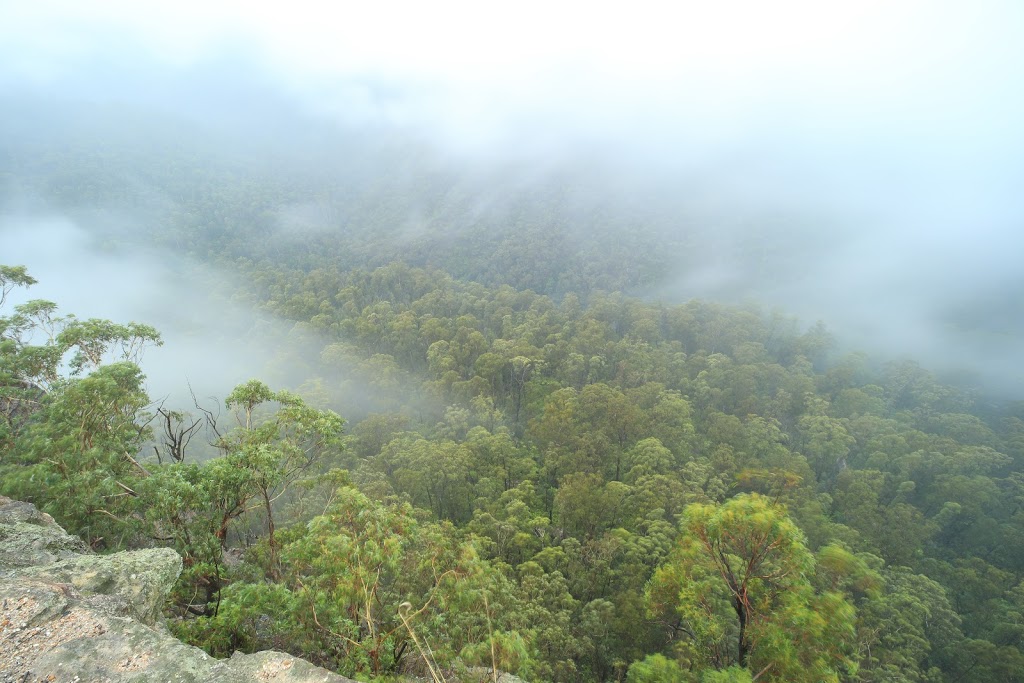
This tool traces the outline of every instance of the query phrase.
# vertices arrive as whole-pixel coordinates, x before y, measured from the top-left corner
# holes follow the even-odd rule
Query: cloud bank
[[[812,1],[688,3],[641,2],[607,9],[586,3],[520,3],[502,8],[474,2],[336,4],[297,2],[280,5],[241,2],[144,4],[111,0],[86,4],[60,1],[24,3],[0,9],[0,85],[52,97],[56,103],[79,99],[141,101],[198,118],[220,116],[231,123],[237,107],[294,109],[318,124],[393,130],[420,137],[453,164],[514,164],[541,177],[551,168],[587,166],[600,172],[592,191],[679,221],[679,230],[700,230],[711,245],[703,268],[682,270],[654,296],[754,299],[826,322],[847,338],[885,352],[923,358],[937,367],[965,367],[1013,394],[1021,394],[1020,307],[1024,284],[1016,259],[1024,249],[1024,204],[1017,185],[1024,174],[1024,5],[1013,1],[824,3]],[[759,280],[734,257],[756,233],[784,246],[772,258],[787,277]],[[234,82],[211,76],[212,66],[238,66]]]

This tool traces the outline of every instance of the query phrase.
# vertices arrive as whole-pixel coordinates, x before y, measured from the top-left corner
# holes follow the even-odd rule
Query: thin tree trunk
[[[749,645],[746,639],[747,612],[746,607],[738,596],[734,601],[735,609],[739,619],[738,659],[737,663],[741,667],[746,668],[749,651]]]
[[[275,581],[279,579],[277,556],[277,550],[275,536],[275,526],[272,513],[272,505],[267,491],[263,490],[262,495],[267,516],[268,541],[269,553],[270,572],[271,578]]]

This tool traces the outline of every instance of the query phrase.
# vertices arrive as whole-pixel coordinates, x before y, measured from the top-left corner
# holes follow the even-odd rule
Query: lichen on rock
[[[352,681],[294,657],[280,652],[262,652],[250,655],[237,654],[226,660],[215,660],[199,649],[178,641],[160,626],[160,609],[181,570],[181,558],[171,549],[152,549],[104,555],[92,554],[82,541],[66,533],[52,518],[31,505],[0,497],[0,683],[103,681],[110,683],[157,681],[248,683],[269,681],[280,683],[348,683]]]
[[[16,501],[0,496],[0,569],[44,565],[60,559],[74,557],[88,552],[88,548],[82,540],[69,534],[54,522],[53,518],[30,504]]]
[[[125,616],[130,616],[148,625],[155,625],[161,617],[162,606],[182,569],[182,558],[172,549],[163,548],[123,552],[112,555],[82,555],[57,561],[44,566],[24,568],[21,573],[25,577],[56,584],[70,584],[84,596],[105,595],[114,598]]]

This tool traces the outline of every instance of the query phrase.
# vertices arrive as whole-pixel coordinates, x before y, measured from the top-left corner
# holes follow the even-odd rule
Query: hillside
[[[1021,272],[1024,158],[1024,10],[1009,0],[974,3],[641,3],[635,7],[561,3],[217,3],[48,0],[0,7],[0,482],[3,679],[290,678],[427,683],[1024,683],[1024,276]]]

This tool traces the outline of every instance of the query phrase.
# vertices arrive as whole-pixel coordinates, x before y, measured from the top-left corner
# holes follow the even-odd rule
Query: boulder
[[[245,683],[353,683],[349,680],[290,655],[269,651],[217,660],[171,636],[161,624],[160,609],[181,570],[181,558],[171,549],[153,549],[105,555],[92,554],[82,541],[66,533],[52,518],[31,505],[0,497],[0,683],[103,681],[107,683],[158,681]]]
[[[38,510],[31,504],[16,501],[0,496],[0,569],[45,565],[59,559],[74,557],[88,552],[88,548],[82,540],[69,534],[55,522],[51,516]]]

